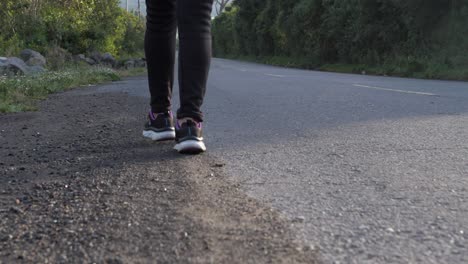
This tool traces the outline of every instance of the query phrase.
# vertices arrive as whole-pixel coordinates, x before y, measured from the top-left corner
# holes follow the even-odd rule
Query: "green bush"
[[[225,56],[229,54],[234,54],[238,53],[239,48],[235,37],[234,30],[234,19],[237,13],[238,9],[234,7],[225,12],[218,17],[214,22],[212,26],[213,33],[213,51],[215,56]]]
[[[143,49],[144,23],[143,19],[127,12],[119,7],[119,0],[108,0],[104,1],[86,0],[1,0],[0,5],[0,55],[12,55],[24,48],[31,48],[44,53],[51,47],[60,47],[74,54],[97,51],[102,52],[109,52],[116,56],[124,54],[141,54]]]
[[[43,74],[31,76],[21,76],[9,78],[4,77],[0,77],[0,112],[12,112],[32,110],[35,108],[35,101],[44,98],[49,94],[82,85],[86,85],[100,83],[108,81],[115,81],[120,79],[119,73],[109,68],[93,67],[70,67],[59,71],[51,72],[47,72]]]
[[[468,2],[464,0],[441,1],[437,0],[267,0],[263,1],[251,0],[235,0],[229,11],[224,13],[216,18],[213,23],[214,52],[215,56],[230,57],[247,57],[274,64],[281,60],[281,65],[299,65],[303,67],[325,68],[348,69],[353,68],[344,65],[358,65],[362,71],[407,76],[459,79],[466,75],[468,67]]]

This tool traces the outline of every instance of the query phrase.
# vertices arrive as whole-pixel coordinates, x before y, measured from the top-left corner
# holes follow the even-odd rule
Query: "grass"
[[[147,72],[146,68],[132,68],[134,69],[123,70],[119,70],[117,71],[118,75],[122,78],[134,76],[139,76],[146,75]]]
[[[426,59],[411,59],[402,57],[398,58],[393,58],[380,65],[352,64],[337,63],[318,65],[303,58],[296,58],[280,56],[263,57],[226,55],[220,57],[231,59],[260,63],[277,66],[333,72],[375,75],[390,76],[407,77],[425,79],[435,79],[468,81],[468,66],[466,62],[457,64],[447,63],[441,60],[434,59],[430,60]]]
[[[260,57],[241,55],[237,56],[233,55],[225,55],[223,56],[218,56],[221,58],[231,59],[236,60],[252,62],[266,64],[276,66],[288,67],[292,68],[311,69],[316,69],[310,62],[303,58],[295,58],[284,56],[278,56]]]
[[[36,103],[38,100],[45,99],[49,94],[70,89],[84,85],[97,84],[112,81],[117,81],[124,77],[139,75],[144,73],[146,69],[138,68],[130,70],[116,71],[110,68],[82,66],[71,66],[62,70],[56,71],[49,71],[42,74],[32,76],[0,77],[0,113],[30,111],[36,110]]]

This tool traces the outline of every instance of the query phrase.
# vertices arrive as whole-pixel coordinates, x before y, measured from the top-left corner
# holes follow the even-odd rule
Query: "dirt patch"
[[[211,155],[181,156],[172,151],[173,143],[154,143],[144,140],[140,134],[147,101],[123,93],[101,94],[88,89],[86,94],[66,93],[55,95],[42,103],[40,112],[0,115],[0,263],[9,263],[15,261],[48,263],[53,262],[144,263],[148,262],[167,263],[316,263],[316,252],[298,243],[288,228],[290,224],[273,210],[244,195],[234,184],[225,180],[222,166]]]

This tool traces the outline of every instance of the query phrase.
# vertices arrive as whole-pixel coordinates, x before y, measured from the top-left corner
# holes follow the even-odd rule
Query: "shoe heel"
[[[177,145],[173,148],[180,153],[185,154],[196,154],[201,153],[206,151],[206,147],[203,141],[191,140],[187,140],[176,144]]]
[[[174,140],[175,138],[175,131],[153,132],[155,131],[143,131],[143,136],[154,141],[161,141]]]

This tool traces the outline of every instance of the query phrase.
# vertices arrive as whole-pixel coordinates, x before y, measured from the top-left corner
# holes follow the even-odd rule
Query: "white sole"
[[[175,139],[175,131],[153,132],[155,131],[143,131],[143,136],[150,139],[154,141],[173,140]]]
[[[174,149],[178,151],[180,153],[192,153],[194,154],[207,151],[206,150],[206,147],[204,143],[202,141],[192,140],[186,140],[175,145]]]

